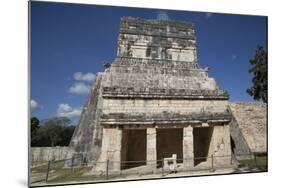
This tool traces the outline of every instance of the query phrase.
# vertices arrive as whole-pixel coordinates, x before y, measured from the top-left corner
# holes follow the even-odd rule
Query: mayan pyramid
[[[191,23],[168,20],[151,20],[128,17],[121,18],[118,40],[117,56],[113,62],[107,65],[105,71],[97,73],[79,122],[71,141],[70,146],[75,150],[76,154],[82,154],[88,162],[111,160],[117,161],[126,160],[156,160],[176,154],[178,158],[192,157],[202,155],[230,155],[230,145],[229,124],[231,116],[227,109],[229,96],[227,92],[220,89],[214,78],[208,77],[208,68],[201,68],[197,60],[197,53],[195,31],[195,25]],[[164,143],[172,143],[172,147],[168,144],[162,147]],[[162,132],[171,136],[161,136]],[[119,165],[112,168],[120,169]]]

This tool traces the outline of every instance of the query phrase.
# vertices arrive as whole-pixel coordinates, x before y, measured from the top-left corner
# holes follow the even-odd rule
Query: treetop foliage
[[[50,119],[42,120],[40,124],[34,133],[35,134],[31,134],[31,146],[33,147],[37,147],[64,146],[68,146],[75,128],[75,126],[71,125],[71,120],[65,117],[55,117]],[[31,126],[33,126],[33,122],[37,122],[39,125],[39,120],[36,118],[38,122],[34,120],[36,119],[31,118]]]
[[[252,87],[248,88],[247,91],[248,94],[253,97],[254,100],[261,100],[265,103],[267,103],[268,99],[268,57],[267,53],[263,48],[262,46],[258,46],[256,50],[255,56],[251,59],[250,60],[250,64],[253,66],[249,69],[249,73],[253,74],[252,83],[253,83]]]

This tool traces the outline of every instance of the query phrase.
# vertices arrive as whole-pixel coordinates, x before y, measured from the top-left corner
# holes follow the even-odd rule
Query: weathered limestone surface
[[[148,20],[136,18],[126,17],[121,19],[119,32],[117,56],[113,63],[108,66],[105,72],[98,74],[82,114],[80,122],[74,133],[70,146],[74,148],[76,152],[85,155],[89,161],[102,162],[120,160],[122,129],[131,129],[136,128],[147,129],[147,152],[146,156],[147,164],[156,167],[156,162],[149,162],[157,159],[156,136],[156,128],[179,126],[184,127],[183,149],[184,157],[192,157],[193,147],[192,127],[206,124],[227,123],[231,120],[231,115],[228,110],[228,93],[220,88],[214,79],[208,76],[208,68],[201,68],[197,61],[197,54],[194,24],[167,20]],[[228,129],[226,128],[216,134],[219,138],[229,136]],[[224,140],[224,149],[229,142]],[[109,168],[120,169],[120,165]],[[185,165],[194,166],[191,162]],[[104,170],[106,167],[96,167]]]
[[[56,146],[58,147],[31,147],[31,161],[45,161],[56,160],[60,160],[67,159],[67,155],[70,153],[71,154],[73,153],[72,149],[68,147],[60,147]]]
[[[121,18],[120,29],[118,43],[118,50],[117,57],[110,67],[103,79],[103,96],[107,98],[126,98],[130,97],[135,98],[176,98],[196,98],[198,97],[205,98],[228,99],[228,93],[219,89],[214,79],[208,76],[208,69],[204,69],[200,68],[197,62],[197,58],[194,25],[190,23],[181,23],[173,21],[151,20],[147,20],[131,18]]]
[[[193,113],[200,113],[203,111],[216,113],[223,113],[227,111],[227,101],[221,100],[211,100],[213,101],[205,100],[177,100],[153,99],[149,100],[135,99],[130,100],[114,99],[104,99],[103,106],[103,112],[106,114],[117,112],[122,113],[146,113],[151,112],[156,113],[160,113],[164,111],[171,113],[171,112],[176,113],[188,114]]]
[[[231,144],[232,150],[236,157],[237,158],[251,158],[252,151],[251,150],[236,120],[235,117],[232,117],[232,121],[230,123]]]
[[[114,128],[110,129],[103,129],[103,136],[101,152],[100,157],[96,166],[96,170],[99,171],[99,170],[103,171],[106,169],[107,161],[109,161],[108,168],[111,171],[118,171],[120,170],[121,152],[122,134],[122,130],[121,130],[117,128]]]
[[[194,167],[194,161],[193,144],[193,127],[191,126],[187,126],[189,127],[184,127],[183,132],[183,162],[185,167],[190,168]]]
[[[87,101],[83,109],[78,126],[76,128],[72,137],[69,147],[73,149],[76,153],[83,155],[89,161],[95,161],[99,158],[101,148],[102,140],[102,128],[99,123],[99,118],[101,113],[102,107],[101,87],[102,77],[103,73],[98,73],[94,82]],[[68,157],[71,158],[72,154],[73,153],[69,153]]]
[[[241,146],[247,147],[236,141],[242,140],[246,140],[247,146],[250,148],[251,152],[267,152],[267,105],[262,103],[230,103],[229,105],[234,118],[234,124],[239,127],[239,131],[240,130],[242,135],[238,135],[238,139],[235,140],[237,148],[236,149],[238,153],[242,153],[246,150],[245,149],[240,147]]]
[[[120,30],[118,44],[118,52],[117,56],[128,57],[144,58],[155,59],[165,59],[183,61],[196,61],[196,51],[195,42],[194,25],[190,23],[182,23],[170,21],[150,20],[146,20],[130,18],[126,18],[121,20]]]
[[[231,153],[230,136],[229,125],[227,124],[220,126],[214,126],[211,144],[211,152],[209,152],[209,157],[211,153],[214,157],[214,165],[217,166],[224,166],[225,164],[229,164],[230,166],[231,157]]]
[[[149,166],[151,166],[151,168],[156,168],[157,160],[156,162],[157,158],[156,153],[157,153],[156,146],[156,128],[147,128],[147,156],[146,158],[148,167]]]

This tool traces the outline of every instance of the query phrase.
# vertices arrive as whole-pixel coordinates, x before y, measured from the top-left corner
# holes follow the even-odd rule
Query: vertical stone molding
[[[193,127],[191,126],[187,126],[189,127],[184,127],[183,132],[183,159],[184,167],[187,168],[193,168],[194,166],[194,162],[193,141]]]
[[[156,128],[147,128],[147,160],[146,158],[147,162],[147,165],[152,167],[155,168],[156,168],[157,160],[157,155],[156,151],[157,153],[156,142]]]

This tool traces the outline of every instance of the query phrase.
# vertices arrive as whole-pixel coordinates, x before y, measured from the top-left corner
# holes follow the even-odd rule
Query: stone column
[[[121,155],[122,135],[122,130],[117,128],[104,128],[103,131],[103,135],[101,153],[100,157],[97,164],[96,170],[101,171],[106,171],[107,167],[107,160],[109,161],[108,168],[109,171],[120,171]]]
[[[231,165],[231,144],[229,124],[225,123],[227,124],[224,124],[224,151],[223,155],[226,157],[223,157],[223,162],[226,166]]]
[[[220,125],[214,126],[213,136],[212,138],[213,150],[214,162],[214,166],[222,167],[227,166],[229,166],[231,162],[231,153],[230,138],[229,125],[227,124],[223,125]]]
[[[187,168],[193,168],[194,166],[194,154],[193,147],[194,149],[193,138],[193,127],[191,126],[187,126],[189,127],[184,127],[183,132],[183,159],[184,167]]]
[[[147,160],[146,158],[147,162],[147,165],[153,167],[151,168],[156,168],[157,162],[157,156],[156,139],[156,128],[147,128]]]
[[[108,153],[108,159],[110,163],[109,164],[109,169],[110,169],[114,171],[120,171],[121,161],[121,154],[122,136],[122,130],[117,128],[113,130],[113,133],[110,140],[109,150],[107,151]]]
[[[224,129],[225,135],[224,133],[225,139],[225,151],[224,155],[229,156],[231,156],[231,144],[230,133],[230,129],[229,124],[224,124]]]

